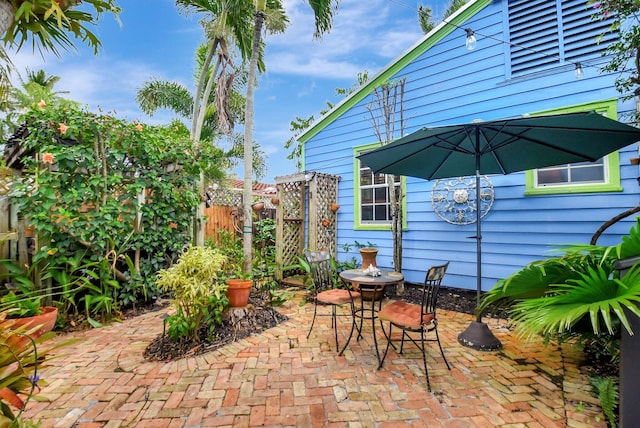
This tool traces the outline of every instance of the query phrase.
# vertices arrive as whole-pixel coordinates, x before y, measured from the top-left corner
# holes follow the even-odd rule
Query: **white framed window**
[[[379,147],[379,143],[359,147],[354,150],[354,157],[355,161],[354,170],[354,221],[356,229],[389,229],[391,226],[391,214],[389,188],[387,184],[385,174],[374,174],[370,168],[356,158],[358,155]],[[404,180],[400,177],[396,175],[395,180],[396,193],[399,197],[404,185]],[[403,210],[405,210],[404,203],[403,198]]]
[[[561,165],[527,171],[525,175],[526,181],[525,195],[537,195],[583,193],[621,191],[619,153],[616,151],[594,162],[581,162]],[[616,99],[611,99],[598,102],[535,113],[531,116],[542,114],[552,114],[571,113],[585,111],[595,111],[608,117],[617,118]]]

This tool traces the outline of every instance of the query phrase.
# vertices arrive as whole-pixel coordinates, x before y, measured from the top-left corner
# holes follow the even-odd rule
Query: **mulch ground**
[[[166,361],[193,356],[212,351],[233,342],[274,327],[288,318],[266,303],[254,290],[247,307],[234,309],[225,312],[225,316],[221,325],[215,327],[213,333],[207,329],[202,329],[195,340],[172,341],[166,335],[162,334],[155,338],[147,347],[144,354],[147,360]],[[470,314],[474,314],[477,302],[477,295],[475,291],[455,288],[441,287],[438,299],[438,306],[443,309]],[[402,296],[398,296],[394,286],[386,288],[386,296],[392,299],[400,299],[418,304],[421,300],[422,290],[421,286],[406,283],[405,292]]]

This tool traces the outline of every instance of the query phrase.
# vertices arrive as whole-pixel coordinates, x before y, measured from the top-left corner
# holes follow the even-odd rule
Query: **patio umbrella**
[[[488,174],[507,174],[537,168],[587,161],[594,161],[614,151],[640,140],[640,129],[607,118],[595,112],[580,112],[567,114],[505,119],[435,127],[426,127],[375,150],[359,155],[359,159],[375,173],[385,173],[423,178],[427,180],[475,175],[477,190],[479,186],[480,176]],[[499,349],[501,344],[482,323],[480,314],[477,320],[457,338],[462,344],[477,349],[488,350]],[[481,290],[482,269],[481,260],[481,233],[480,210],[476,208],[477,276],[477,292],[479,297]]]

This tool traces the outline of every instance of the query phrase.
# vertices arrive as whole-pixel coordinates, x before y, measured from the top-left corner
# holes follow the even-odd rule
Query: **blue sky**
[[[369,70],[370,77],[415,44],[422,35],[416,16],[419,3],[430,6],[436,16],[441,16],[447,0],[427,0],[420,2],[409,0],[342,0],[331,32],[319,41],[313,39],[313,16],[306,0],[283,0],[290,20],[290,25],[284,34],[267,36],[266,65],[267,71],[259,77],[259,86],[255,95],[255,124],[254,137],[268,157],[268,171],[262,181],[274,183],[275,177],[295,173],[295,165],[285,158],[288,154],[282,145],[291,137],[290,122],[297,116],[305,118],[325,108],[327,100],[336,103],[335,88],[351,87],[360,71]],[[104,45],[97,56],[81,45],[77,52],[62,52],[61,59],[32,52],[28,44],[12,58],[21,74],[27,67],[33,70],[44,69],[47,73],[62,77],[55,89],[69,92],[66,97],[85,103],[93,111],[116,112],[119,117],[153,124],[167,123],[174,115],[166,110],[150,117],[140,111],[135,101],[136,91],[150,78],[180,82],[193,90],[194,51],[204,41],[198,16],[187,17],[178,13],[172,0],[119,0],[121,26],[110,15],[103,16],[95,30]],[[233,170],[242,179],[242,165]]]

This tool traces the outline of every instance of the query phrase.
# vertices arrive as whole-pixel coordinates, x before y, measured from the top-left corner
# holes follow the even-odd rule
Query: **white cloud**
[[[314,21],[312,12],[307,2],[296,0],[285,1],[287,11],[291,24],[285,33],[267,37],[267,64],[270,72],[324,78],[352,78],[360,71],[366,68],[380,68],[403,52],[417,41],[422,36],[416,20],[408,20],[406,15],[397,14],[397,8],[392,8],[387,0],[374,0],[366,2],[341,2],[340,7],[334,18],[333,29],[320,40],[313,40]]]

